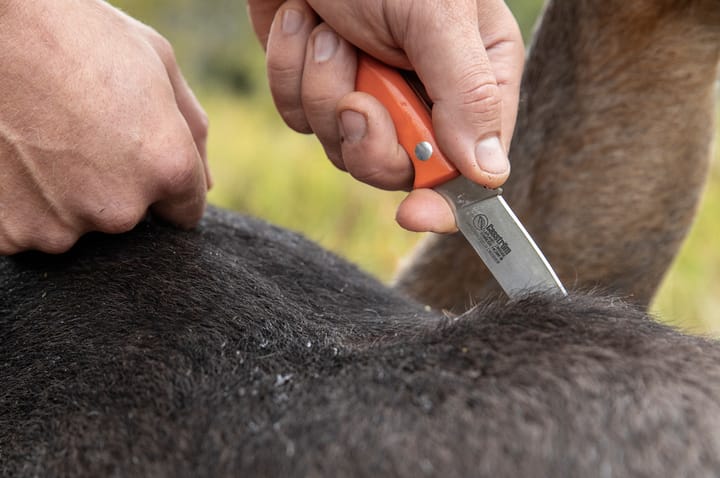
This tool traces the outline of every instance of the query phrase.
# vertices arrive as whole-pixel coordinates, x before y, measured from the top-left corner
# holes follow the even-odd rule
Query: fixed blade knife
[[[356,88],[373,96],[381,102],[389,112],[396,129],[398,140],[409,156],[413,164],[415,175],[413,188],[432,188],[443,196],[449,203],[454,213],[457,227],[477,253],[501,287],[510,298],[516,298],[532,292],[536,292],[566,296],[567,292],[551,266],[527,231],[502,197],[502,190],[486,188],[463,177],[443,154],[438,146],[433,132],[429,101],[424,96],[422,87],[413,81],[409,81],[397,70],[365,54],[360,52],[356,82]]]

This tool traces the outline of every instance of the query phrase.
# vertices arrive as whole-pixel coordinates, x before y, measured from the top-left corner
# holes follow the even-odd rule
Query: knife
[[[503,198],[501,189],[489,189],[475,183],[462,176],[440,151],[433,133],[430,109],[431,104],[419,80],[409,72],[404,76],[398,71],[361,52],[358,58],[358,70],[356,80],[356,88],[373,96],[381,102],[389,112],[395,126],[399,141],[411,159],[415,173],[413,188],[432,188],[443,196],[451,205],[458,228],[480,257],[501,287],[510,298],[517,298],[533,292],[538,292],[566,296],[567,292],[546,258]]]

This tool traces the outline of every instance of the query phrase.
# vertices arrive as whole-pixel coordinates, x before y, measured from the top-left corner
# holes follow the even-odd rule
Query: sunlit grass
[[[664,320],[693,332],[711,334],[720,337],[720,165],[716,157],[697,220],[689,236],[662,287],[654,307],[656,313]]]

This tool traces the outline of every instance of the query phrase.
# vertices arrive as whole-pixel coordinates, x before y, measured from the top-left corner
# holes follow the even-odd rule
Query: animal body
[[[515,172],[506,193],[573,292],[562,299],[531,295],[511,302],[494,292],[483,269],[456,236],[431,239],[391,289],[298,235],[248,217],[211,208],[197,231],[184,232],[150,221],[121,236],[89,235],[64,256],[29,253],[0,260],[0,475],[17,476],[716,476],[720,467],[720,343],[686,335],[655,322],[643,310],[690,223],[705,169],[712,135],[713,87],[720,46],[720,5],[713,1],[689,0],[616,1],[556,0],[549,3],[529,57],[519,128],[512,155]],[[596,286],[605,292],[582,292]]]
[[[507,199],[542,248],[564,282],[582,288],[603,287],[646,307],[691,225],[707,173],[715,127],[715,92],[720,44],[720,7],[716,1],[669,0],[557,1],[549,2],[532,46],[524,74],[517,128],[510,154],[513,171],[504,192]],[[398,287],[434,306],[460,311],[466,310],[473,301],[497,289],[486,270],[460,236],[434,236],[424,242],[397,279]],[[446,278],[439,285],[434,277]]]

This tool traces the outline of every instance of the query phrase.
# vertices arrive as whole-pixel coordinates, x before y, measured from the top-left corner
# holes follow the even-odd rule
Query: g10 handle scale
[[[413,164],[415,175],[413,188],[432,188],[458,176],[459,172],[439,149],[433,132],[431,114],[429,108],[406,80],[400,72],[363,53],[359,53],[356,89],[372,95],[382,103],[389,112],[396,129],[398,140],[409,156]]]

